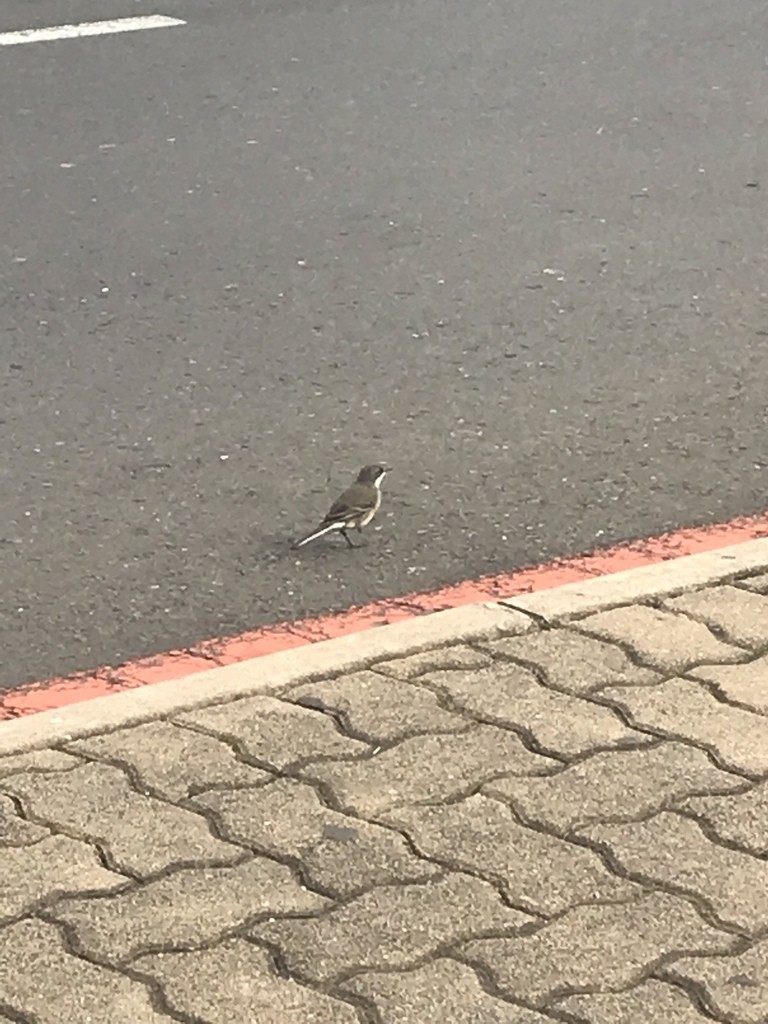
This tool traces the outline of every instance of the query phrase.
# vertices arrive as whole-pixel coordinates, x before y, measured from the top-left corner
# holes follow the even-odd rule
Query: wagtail
[[[381,504],[381,484],[388,469],[379,465],[369,465],[361,469],[356,480],[332,505],[324,518],[317,528],[293,544],[293,548],[297,549],[313,540],[333,531],[339,531],[351,548],[357,547],[348,536],[347,529],[354,528],[359,532],[373,519]]]

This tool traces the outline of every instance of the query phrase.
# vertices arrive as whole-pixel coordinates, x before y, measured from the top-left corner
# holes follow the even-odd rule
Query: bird
[[[360,470],[355,482],[334,501],[325,517],[317,527],[297,541],[291,546],[295,551],[311,541],[334,531],[339,531],[351,549],[360,546],[353,543],[346,530],[354,528],[359,532],[373,519],[381,504],[381,484],[389,468],[381,465],[367,465]]]

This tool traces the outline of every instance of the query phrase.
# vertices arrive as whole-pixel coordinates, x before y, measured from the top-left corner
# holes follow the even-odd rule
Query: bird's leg
[[[345,540],[350,548],[355,548],[359,545],[355,545],[351,540],[347,532],[346,527],[342,527],[340,531]]]

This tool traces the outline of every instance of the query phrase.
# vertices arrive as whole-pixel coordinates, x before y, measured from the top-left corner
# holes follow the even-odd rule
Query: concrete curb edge
[[[428,614],[412,619],[198,673],[170,681],[129,690],[0,723],[0,756],[58,745],[80,737],[170,715],[196,707],[274,691],[303,682],[363,669],[379,661],[470,640],[490,639],[538,628],[534,616],[556,621],[638,601],[676,594],[768,569],[768,537],[703,553],[687,556],[495,602],[480,603]]]

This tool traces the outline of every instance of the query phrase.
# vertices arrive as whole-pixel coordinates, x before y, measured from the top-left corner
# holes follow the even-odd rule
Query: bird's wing
[[[365,490],[360,494],[360,490],[353,485],[334,502],[325,517],[323,523],[333,522],[350,519],[370,511],[372,505]]]

